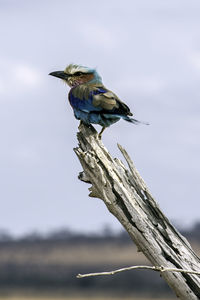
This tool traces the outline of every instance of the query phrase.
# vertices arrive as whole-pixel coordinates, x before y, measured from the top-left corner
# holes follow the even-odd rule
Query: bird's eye
[[[79,76],[84,74],[81,72],[76,72],[74,75]]]

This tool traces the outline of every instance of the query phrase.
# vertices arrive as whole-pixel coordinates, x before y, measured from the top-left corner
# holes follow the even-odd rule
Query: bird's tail
[[[122,116],[123,119],[136,125],[140,124],[149,125],[149,123],[147,122],[140,121],[133,118],[131,118],[128,116]]]

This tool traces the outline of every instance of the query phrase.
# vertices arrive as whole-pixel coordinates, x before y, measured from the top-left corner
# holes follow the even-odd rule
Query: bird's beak
[[[49,75],[54,76],[59,78],[67,80],[66,79],[68,78],[68,74],[67,74],[63,71],[57,71],[49,73]]]

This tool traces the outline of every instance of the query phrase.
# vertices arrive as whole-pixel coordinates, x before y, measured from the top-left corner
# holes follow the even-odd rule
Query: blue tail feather
[[[140,124],[149,125],[149,123],[137,120],[133,118],[131,118],[128,116],[122,116],[123,119],[136,125]]]

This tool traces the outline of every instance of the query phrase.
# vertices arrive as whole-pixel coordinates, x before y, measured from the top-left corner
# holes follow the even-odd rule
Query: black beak
[[[49,73],[49,75],[54,76],[59,78],[64,79],[66,80],[68,77],[69,76],[65,73],[63,72],[65,71],[57,71]]]

